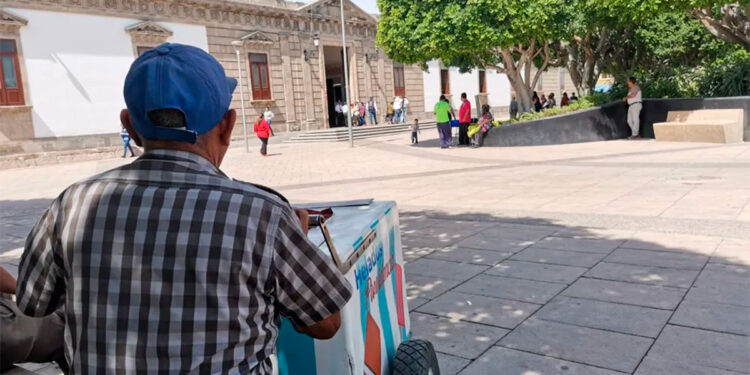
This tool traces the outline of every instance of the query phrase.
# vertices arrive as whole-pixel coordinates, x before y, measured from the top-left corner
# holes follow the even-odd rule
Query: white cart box
[[[401,343],[409,339],[410,329],[404,274],[404,265],[400,236],[398,212],[395,202],[372,202],[365,206],[333,207],[334,214],[326,223],[339,259],[344,263],[345,275],[353,290],[353,296],[341,312],[342,324],[335,337],[329,340],[317,340],[296,332],[288,320],[283,320],[278,342],[278,367],[280,375],[302,375],[360,374],[391,375],[395,353]],[[323,250],[328,251],[320,227],[310,230],[309,238]]]

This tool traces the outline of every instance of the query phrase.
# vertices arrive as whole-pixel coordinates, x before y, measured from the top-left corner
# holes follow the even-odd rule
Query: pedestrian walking
[[[441,95],[439,100],[434,107],[434,113],[436,117],[437,127],[441,144],[441,148],[445,149],[450,147],[452,144],[452,132],[450,123],[452,112],[451,106],[450,106],[445,95]]]
[[[622,100],[628,103],[627,122],[631,129],[631,135],[629,139],[640,139],[639,129],[640,131],[640,115],[642,108],[642,93],[641,89],[637,84],[636,78],[630,77],[627,82],[629,89],[628,95]]]
[[[131,144],[131,138],[127,130],[123,126],[120,133],[123,143],[123,148],[124,146],[123,154],[122,158],[126,158],[128,150],[130,151],[132,157],[136,156],[135,155],[134,151]]]
[[[268,124],[270,131],[271,136],[275,136],[272,126],[272,121],[275,116],[275,114],[271,111],[270,107],[266,106],[264,111],[263,114],[265,120]]]
[[[471,104],[467,97],[467,93],[461,93],[461,101],[462,103],[459,109],[459,145],[465,146],[469,146],[471,144],[470,139],[468,135],[468,131],[471,120]]]
[[[267,188],[231,179],[219,168],[229,148],[237,116],[230,107],[237,80],[227,77],[219,61],[199,48],[176,44],[164,44],[137,57],[125,79],[124,96],[127,107],[119,117],[135,143],[145,149],[144,155],[131,163],[76,183],[58,195],[29,234],[19,266],[17,300],[19,310],[30,316],[45,316],[64,306],[65,322],[64,339],[66,358],[74,373],[108,374],[112,373],[141,374],[225,373],[272,374],[282,315],[288,318],[299,332],[320,340],[334,337],[340,326],[340,311],[352,295],[352,288],[328,255],[307,238],[308,213],[294,210],[285,198]]]
[[[518,115],[518,103],[515,95],[512,95],[511,101],[510,102],[510,106],[509,110],[510,114],[510,119],[515,119]]]
[[[268,123],[264,118],[262,113],[257,119],[254,125],[254,131],[261,142],[261,146],[260,153],[264,156],[268,156],[267,151],[268,140],[271,135],[271,129]]]
[[[367,110],[369,114],[370,123],[373,125],[377,125],[378,124],[377,117],[377,105],[373,97],[370,97],[370,98],[367,104]]]
[[[418,135],[420,132],[418,119],[414,119],[414,122],[410,125],[411,137],[411,143],[414,144],[418,144]]]

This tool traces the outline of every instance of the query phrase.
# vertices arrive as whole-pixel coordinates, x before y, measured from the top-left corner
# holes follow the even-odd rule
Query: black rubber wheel
[[[403,342],[399,346],[395,358],[393,375],[439,375],[440,372],[436,355],[433,346],[430,342],[423,340],[411,340]]]

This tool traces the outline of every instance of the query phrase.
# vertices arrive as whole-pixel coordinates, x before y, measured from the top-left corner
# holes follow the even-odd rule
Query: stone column
[[[296,112],[294,106],[295,105],[291,63],[291,50],[289,40],[290,36],[282,35],[279,37],[282,63],[282,75],[284,91],[285,116],[286,120],[286,131],[289,132],[295,127],[296,119]]]

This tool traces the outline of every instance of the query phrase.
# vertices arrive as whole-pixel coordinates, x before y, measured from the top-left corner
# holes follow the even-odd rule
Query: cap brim
[[[232,94],[235,90],[238,84],[238,82],[237,80],[233,78],[228,77],[226,78],[227,82],[227,86],[228,84],[230,94]]]

